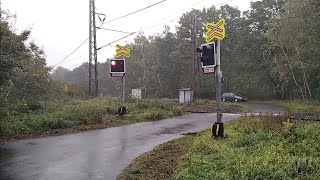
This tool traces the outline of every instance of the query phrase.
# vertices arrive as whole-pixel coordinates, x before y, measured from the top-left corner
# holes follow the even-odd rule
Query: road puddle
[[[15,154],[13,150],[5,148],[1,148],[0,146],[0,158],[1,156],[0,160],[8,159],[14,157]]]
[[[162,129],[162,130],[156,133],[152,134],[153,135],[169,134],[178,134],[189,129],[191,129],[189,128],[195,126],[189,123],[184,123],[186,124],[180,124],[176,126]]]

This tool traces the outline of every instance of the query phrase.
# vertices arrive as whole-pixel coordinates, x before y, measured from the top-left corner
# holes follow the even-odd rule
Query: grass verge
[[[240,109],[240,113],[247,113],[252,112],[252,108],[248,105],[246,103],[238,102],[237,103],[233,102],[223,102],[223,104],[222,102],[223,106],[230,107],[238,106]]]
[[[313,122],[297,121],[287,124],[282,122],[286,120],[281,117],[243,117],[238,120],[232,121],[225,124],[225,131],[228,135],[228,139],[212,140],[209,130],[202,131],[199,137],[185,137],[175,141],[181,144],[175,147],[170,143],[161,145],[150,152],[139,157],[125,172],[120,179],[159,179],[158,174],[168,173],[161,176],[168,179],[252,179],[320,179],[320,122]],[[164,161],[170,161],[170,154],[165,151],[166,146],[177,149],[187,149],[184,153],[176,154],[181,156],[174,159],[179,159],[178,164],[174,163],[177,166],[171,166],[167,167],[167,171],[156,167],[149,168],[150,164],[160,164],[161,168]],[[156,154],[161,154],[161,158],[159,157],[153,158]],[[173,168],[175,173],[170,172]],[[157,176],[146,176],[152,174]]]
[[[290,102],[282,102],[281,104],[290,108],[292,110],[290,111],[299,112],[320,112],[320,102],[318,101],[294,101]]]
[[[120,102],[120,98],[111,98],[99,97],[101,98],[89,99],[73,99],[75,98],[57,100],[45,101],[38,104],[34,110],[29,110],[24,108],[23,104],[19,106],[13,106],[12,109],[6,118],[0,120],[0,141],[3,142],[9,140],[37,137],[41,137],[51,135],[58,135],[103,128],[118,126],[146,121],[153,121],[178,116],[186,113],[188,108],[198,109],[211,108],[208,112],[214,112],[215,105],[214,101],[204,100],[198,100],[194,102],[186,104],[179,104],[177,100],[163,99],[147,99],[139,100],[130,98],[126,100],[127,111],[130,116],[116,117]],[[243,106],[230,103],[225,103],[226,110],[233,112],[243,111],[247,106]]]
[[[216,102],[212,100],[204,99],[198,99],[190,103],[183,105],[183,107],[184,111],[195,112],[216,112]],[[222,102],[222,109],[223,113],[238,113],[251,112],[251,107],[244,103],[236,103],[226,102]]]
[[[158,146],[153,150],[142,155],[139,158],[135,159],[133,163],[123,171],[121,175],[117,179],[121,180],[154,179],[170,179],[173,175],[175,169],[179,163],[182,155],[186,153],[192,144],[193,138],[189,135],[182,138],[170,141],[164,144]]]
[[[35,111],[21,113],[21,112],[12,113],[5,119],[1,119],[0,133],[2,142],[9,139],[17,139],[50,135],[55,135],[81,131],[102,128],[111,127],[145,121],[153,121],[172,117],[181,115],[183,113],[181,105],[176,101],[168,99],[148,99],[144,100],[128,99],[126,103],[127,107],[127,111],[130,116],[116,117],[120,103],[120,99],[116,98],[105,98],[104,97],[86,100],[80,99],[70,99],[42,102],[40,107]]]
[[[311,101],[272,101],[269,103],[276,104],[288,107],[292,112],[320,112],[320,101],[316,101],[315,100]]]

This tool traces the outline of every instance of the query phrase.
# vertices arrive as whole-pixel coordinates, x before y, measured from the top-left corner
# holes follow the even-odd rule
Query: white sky
[[[1,0],[1,10],[8,10],[13,14],[17,14],[17,18],[15,24],[15,29],[19,32],[26,29],[31,29],[31,40],[34,40],[37,45],[43,48],[47,56],[47,65],[52,66],[57,64],[69,54],[87,38],[89,33],[89,0]],[[178,19],[183,13],[192,9],[201,9],[205,7],[217,6],[227,4],[238,7],[242,11],[247,10],[250,5],[250,0],[169,0],[145,10],[116,21],[103,25],[104,28],[126,31],[130,32],[143,31],[147,36],[162,32],[165,24],[170,26],[173,32],[177,24]],[[100,0],[95,0],[97,12],[106,14],[106,21],[110,20],[145,7],[160,1],[160,0],[121,0],[116,1]],[[88,41],[71,56],[58,66],[60,66],[72,69],[88,61]],[[97,30],[97,47],[100,47],[126,35],[126,34],[119,33],[102,30]],[[115,54],[115,43],[111,46],[108,46],[98,51],[98,62],[104,62]],[[116,43],[123,44],[132,42],[135,35],[134,35]],[[100,21],[96,17],[96,25],[100,26]],[[160,25],[153,28],[149,28],[156,25]]]

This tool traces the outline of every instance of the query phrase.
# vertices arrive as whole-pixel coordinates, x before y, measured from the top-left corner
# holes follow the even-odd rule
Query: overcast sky
[[[52,66],[57,64],[69,54],[86,39],[88,38],[89,25],[89,0],[1,0],[1,10],[8,10],[13,14],[17,14],[15,26],[17,32],[27,29],[31,29],[31,40],[35,41],[37,45],[43,48],[47,57],[47,65]],[[217,6],[227,4],[238,7],[242,11],[249,9],[251,0],[167,0],[167,1],[140,12],[113,22],[104,25],[103,27],[106,28],[132,32],[143,31],[146,36],[162,32],[164,24],[169,25],[174,32],[174,26],[178,25],[178,19],[183,13],[192,9],[201,9],[205,7]],[[106,21],[113,19],[161,1],[161,0],[121,0],[116,1],[100,0],[96,0],[96,12],[106,14]],[[88,41],[71,56],[58,66],[60,66],[72,69],[88,61]],[[97,46],[100,47],[126,35],[127,34],[113,32],[102,30],[97,30]],[[115,43],[111,46],[108,46],[98,51],[98,61],[103,62],[112,57],[115,52]],[[135,35],[118,42],[118,44],[123,44],[132,42]],[[98,27],[101,23],[98,18],[96,18]]]

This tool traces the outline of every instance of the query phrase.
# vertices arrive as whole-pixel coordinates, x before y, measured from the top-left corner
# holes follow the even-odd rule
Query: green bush
[[[163,114],[157,111],[152,110],[152,111],[145,112],[140,115],[142,116],[138,116],[143,120],[144,119],[151,120],[155,120],[162,119],[164,117]]]
[[[41,129],[44,130],[56,129],[67,128],[72,127],[75,123],[71,121],[62,119],[53,119],[55,120],[42,121],[40,125]]]
[[[146,109],[150,107],[150,106],[151,105],[144,101],[137,101],[134,105],[137,107],[135,108]]]

